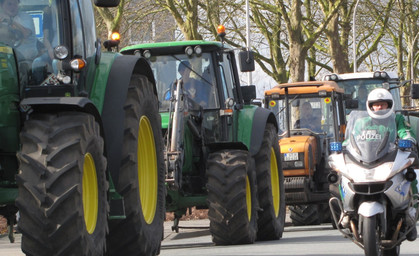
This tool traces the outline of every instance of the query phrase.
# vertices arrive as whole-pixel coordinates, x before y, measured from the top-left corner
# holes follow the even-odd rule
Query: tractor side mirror
[[[255,63],[253,51],[243,50],[239,52],[239,60],[240,68],[241,72],[250,72],[255,70]]]
[[[352,99],[352,94],[344,94],[343,97],[344,100]]]
[[[95,0],[94,3],[96,6],[101,7],[117,7],[119,5],[120,1],[121,0]]]
[[[256,89],[255,85],[249,85],[247,86],[242,86],[240,87],[242,92],[243,99],[245,104],[251,104],[252,100],[256,98]]]
[[[412,84],[411,87],[411,95],[412,99],[419,99],[419,84]]]
[[[357,109],[358,107],[358,100],[356,99],[349,99],[345,100],[345,105],[346,109]]]

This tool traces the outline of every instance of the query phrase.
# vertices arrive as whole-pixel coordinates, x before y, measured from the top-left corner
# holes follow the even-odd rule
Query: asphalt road
[[[165,256],[181,256],[188,255],[211,256],[244,256],[248,255],[257,256],[262,255],[269,256],[280,255],[295,256],[299,255],[312,256],[360,256],[364,255],[363,250],[349,240],[344,238],[339,231],[333,229],[331,225],[296,227],[290,226],[286,227],[282,239],[276,241],[256,242],[255,244],[230,246],[214,246],[208,229],[209,225],[209,220],[196,220],[192,221],[181,221],[180,226],[186,228],[181,228],[179,233],[173,232],[171,229],[172,222],[165,222],[165,236],[163,241],[160,255]],[[21,234],[16,234],[16,242],[11,244],[6,236],[0,237],[0,256],[20,256],[24,255],[20,249]],[[401,247],[401,255],[406,256],[419,256],[419,239],[414,242],[404,242]]]

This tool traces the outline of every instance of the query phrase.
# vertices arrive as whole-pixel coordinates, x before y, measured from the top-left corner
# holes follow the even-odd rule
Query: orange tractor
[[[327,179],[330,169],[327,163],[327,159],[330,153],[328,146],[331,142],[343,141],[345,126],[345,102],[350,107],[354,100],[345,100],[344,90],[332,81],[312,81],[308,82],[301,82],[280,84],[272,89],[265,91],[265,105],[275,113],[280,126],[279,141],[283,171],[285,178],[285,201],[289,207],[291,220],[294,225],[310,225],[330,222],[330,214],[328,203],[330,196],[329,185]]]

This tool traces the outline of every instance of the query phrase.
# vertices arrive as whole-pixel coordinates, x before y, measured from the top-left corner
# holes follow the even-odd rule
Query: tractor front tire
[[[319,208],[317,204],[310,204],[306,205],[301,205],[289,206],[290,213],[290,217],[293,225],[296,226],[316,225],[320,225],[321,221],[319,217]]]
[[[286,208],[285,202],[284,177],[281,167],[280,158],[280,153],[278,139],[276,129],[274,125],[268,123],[265,129],[261,149],[255,157],[259,206],[263,210],[258,213],[258,229],[257,240],[276,240],[281,239],[285,224]]]
[[[100,133],[100,128],[94,117],[86,113],[70,112],[64,112],[53,114],[33,113],[25,123],[21,135],[22,150],[18,155],[20,163],[20,169],[17,178],[19,194],[16,203],[20,212],[20,217],[18,225],[22,233],[22,251],[28,255],[46,256],[59,255],[103,255],[106,247],[106,234],[108,230],[107,219],[109,208],[107,200],[108,183],[106,179],[106,160],[103,154],[104,143]]]
[[[255,179],[251,166],[251,157],[247,151],[239,150],[223,150],[210,154],[207,163],[207,181],[208,196],[207,200],[209,209],[210,231],[213,237],[213,241],[216,245],[245,244],[253,243],[256,239],[257,227],[257,212],[256,208],[257,202]]]
[[[163,232],[163,224],[165,216],[165,191],[164,182],[165,176],[160,116],[158,112],[158,100],[153,91],[153,84],[143,75],[133,75],[131,79],[124,108],[125,112],[124,132],[122,155],[122,159],[117,187],[117,191],[124,197],[126,219],[110,221],[110,232],[108,240],[109,255],[155,255],[159,254]]]

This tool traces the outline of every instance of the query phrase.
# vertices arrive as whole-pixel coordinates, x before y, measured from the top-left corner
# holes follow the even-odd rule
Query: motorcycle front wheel
[[[370,217],[363,217],[362,233],[362,237],[364,246],[364,252],[366,256],[381,256],[382,252],[380,247],[379,232],[377,225],[377,216],[372,216]]]

